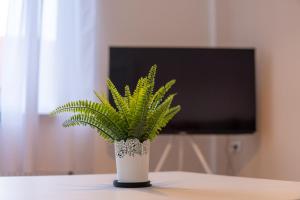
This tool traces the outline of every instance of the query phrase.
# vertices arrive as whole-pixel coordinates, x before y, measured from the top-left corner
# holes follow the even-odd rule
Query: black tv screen
[[[124,85],[128,84],[133,90],[139,77],[145,76],[152,65],[157,63],[158,69],[156,80],[156,89],[172,79],[178,80],[169,93],[176,92],[177,94],[172,105],[181,105],[182,109],[172,121],[164,128],[163,133],[177,133],[182,132],[204,134],[218,134],[253,133],[256,129],[255,77],[255,53],[254,49],[245,49],[203,48],[152,48],[110,47],[110,78],[115,84],[120,91],[124,90]]]

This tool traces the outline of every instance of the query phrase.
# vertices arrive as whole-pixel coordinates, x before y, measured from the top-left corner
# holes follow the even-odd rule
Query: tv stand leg
[[[183,132],[182,132],[178,135],[180,135],[179,148],[179,149],[178,169],[181,170],[182,170],[183,164],[183,142],[184,136],[187,136],[188,140],[192,147],[197,157],[204,169],[207,174],[213,174],[213,173],[206,160],[201,150],[198,146],[191,138],[191,136]],[[157,165],[156,166],[154,171],[156,172],[160,171],[165,162],[167,157],[169,154],[172,147],[173,137],[175,137],[176,136],[171,136],[166,146],[163,151],[162,155],[159,160]]]
[[[213,173],[206,160],[201,150],[198,146],[191,138],[191,136],[188,136],[189,143],[193,146],[192,147],[198,158],[198,159],[202,165],[204,169],[207,174],[213,174]]]
[[[166,160],[167,156],[168,156],[170,151],[172,147],[172,143],[173,139],[174,136],[171,136],[166,146],[163,151],[162,155],[159,160],[157,165],[156,166],[154,171],[156,172],[160,171],[162,167]]]
[[[180,134],[179,137],[179,142],[178,157],[178,171],[182,171],[183,170],[183,166],[184,152],[184,145],[183,143],[184,135]]]

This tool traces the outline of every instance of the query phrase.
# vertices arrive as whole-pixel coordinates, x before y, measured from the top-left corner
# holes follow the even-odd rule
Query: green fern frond
[[[140,135],[143,134],[144,128],[146,121],[147,114],[148,110],[147,103],[148,105],[149,93],[149,87],[145,87],[147,88],[141,88],[139,91],[139,98],[136,102],[134,111],[133,116],[131,119],[131,123],[129,129],[129,135],[139,138]]]
[[[68,112],[79,113],[91,116],[93,116],[102,120],[107,121],[111,124],[111,129],[112,129],[118,134],[124,134],[126,131],[126,126],[123,122],[119,113],[118,113],[113,109],[111,107],[104,104],[100,104],[95,102],[87,101],[88,100],[84,101],[79,100],[79,101],[70,102],[64,105],[59,107],[52,112],[52,114],[56,114],[64,112]]]
[[[148,139],[153,140],[158,135],[162,128],[166,126],[169,121],[180,111],[180,106],[171,107],[175,94],[173,94],[165,98],[166,94],[175,83],[175,79],[170,81],[160,88],[153,94],[155,86],[155,79],[157,67],[155,64],[151,68],[147,76],[141,77],[138,81],[135,89],[131,92],[128,84],[124,88],[124,96],[122,96],[110,79],[107,82],[107,86],[113,98],[115,105],[115,107],[111,105],[106,96],[100,95],[95,91],[94,92],[100,103],[83,100],[70,102],[55,109],[51,114],[56,115],[65,112],[70,112],[75,114],[65,121],[63,125],[67,127],[80,125],[85,126],[89,126],[97,130],[98,133],[106,140],[110,142],[124,140],[131,138],[137,138],[142,142]]]
[[[168,82],[157,91],[153,96],[151,100],[151,109],[155,109],[162,101],[164,97],[166,94],[176,82],[176,80],[172,79],[174,80],[172,80]]]
[[[162,120],[161,119],[160,124],[159,126],[163,128],[164,127],[168,124],[170,120],[172,120],[175,115],[181,110],[181,106],[179,105],[174,107],[173,107],[169,109],[168,110],[165,114]]]
[[[111,93],[117,108],[118,108],[119,112],[121,113],[127,124],[129,126],[130,123],[129,118],[129,110],[128,106],[121,95],[120,94],[113,83],[108,79],[107,83],[108,89],[109,89]]]
[[[96,129],[99,134],[106,140],[110,142],[112,142],[116,140],[118,138],[114,137],[114,136],[111,130],[106,127],[101,123],[93,118],[93,116],[85,114],[76,114],[78,115],[74,115],[65,121],[63,124],[64,127],[79,126],[87,126],[87,125],[94,129]]]
[[[147,77],[149,86],[150,87],[149,90],[150,94],[152,95],[154,89],[155,83],[155,79],[157,67],[157,65],[153,65],[155,66],[152,66],[149,72]]]
[[[110,110],[112,110],[109,112],[116,112],[116,110],[109,102],[109,100],[108,100],[106,95],[104,94],[99,95],[95,90],[94,93],[100,102],[100,103],[104,105]]]
[[[117,117],[119,118],[118,121],[119,126],[123,128],[123,130],[129,129],[128,128],[128,124],[123,120],[121,120],[122,118],[121,114],[117,112],[115,108],[111,105],[105,94],[99,95],[95,90],[94,92],[95,94],[103,106],[106,107],[107,111],[107,113],[111,113],[119,115]],[[117,120],[115,115],[111,117],[115,119],[116,120]]]
[[[143,90],[141,93],[142,88],[144,88],[145,84],[147,83],[147,79],[143,77],[139,79],[136,87],[134,91],[132,97],[131,95],[131,99],[129,103],[129,115],[130,123],[131,125],[132,121],[135,117],[136,110],[137,108],[137,104],[143,93]]]
[[[94,89],[94,93],[95,95],[102,104],[109,105],[113,108],[109,102],[105,94],[100,94],[102,95],[98,94]]]
[[[164,118],[164,117],[170,106],[174,98],[175,94],[171,94],[161,105],[159,105],[155,111],[151,113],[151,114],[148,118],[147,123],[147,127],[144,138],[150,138],[148,139],[152,140],[156,137],[160,130],[164,127],[162,123],[161,122]]]
[[[126,85],[125,88],[125,97],[130,97],[131,95],[130,89],[128,85]]]
[[[150,105],[150,99],[151,99],[154,87],[155,81],[156,70],[157,66],[155,65],[153,66],[152,66],[146,78],[142,79],[140,83],[138,83],[135,95],[133,97],[135,104],[133,105],[134,107],[133,117],[131,117],[130,131],[130,135],[135,136],[133,137],[139,138],[144,134],[145,126],[146,128],[147,117]]]
[[[181,106],[179,105],[173,107],[171,108],[167,110],[169,111],[166,112],[164,117],[168,119],[173,117],[181,110]]]
[[[131,94],[130,89],[128,85],[126,85],[124,90],[125,90],[124,98],[128,106],[129,106],[131,98]]]

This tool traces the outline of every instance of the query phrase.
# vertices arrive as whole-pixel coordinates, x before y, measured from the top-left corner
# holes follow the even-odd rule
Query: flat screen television
[[[177,94],[172,105],[181,105],[182,109],[172,121],[163,129],[163,133],[177,133],[182,132],[200,134],[231,134],[254,133],[256,129],[255,73],[255,49],[217,48],[160,48],[110,47],[109,70],[109,77],[120,91],[124,90],[123,86],[128,83],[132,90],[135,86],[137,81],[140,76],[145,76],[152,65],[157,63],[158,69],[156,80],[156,89],[168,81],[172,79],[178,80],[169,93],[176,92]]]

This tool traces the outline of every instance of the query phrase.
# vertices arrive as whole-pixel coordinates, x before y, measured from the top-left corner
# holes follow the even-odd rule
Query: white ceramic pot
[[[119,182],[124,183],[132,183],[145,182],[149,181],[148,179],[149,165],[150,143],[149,139],[141,144],[138,139],[128,139],[125,141],[115,141],[115,153],[117,173],[117,178]]]

